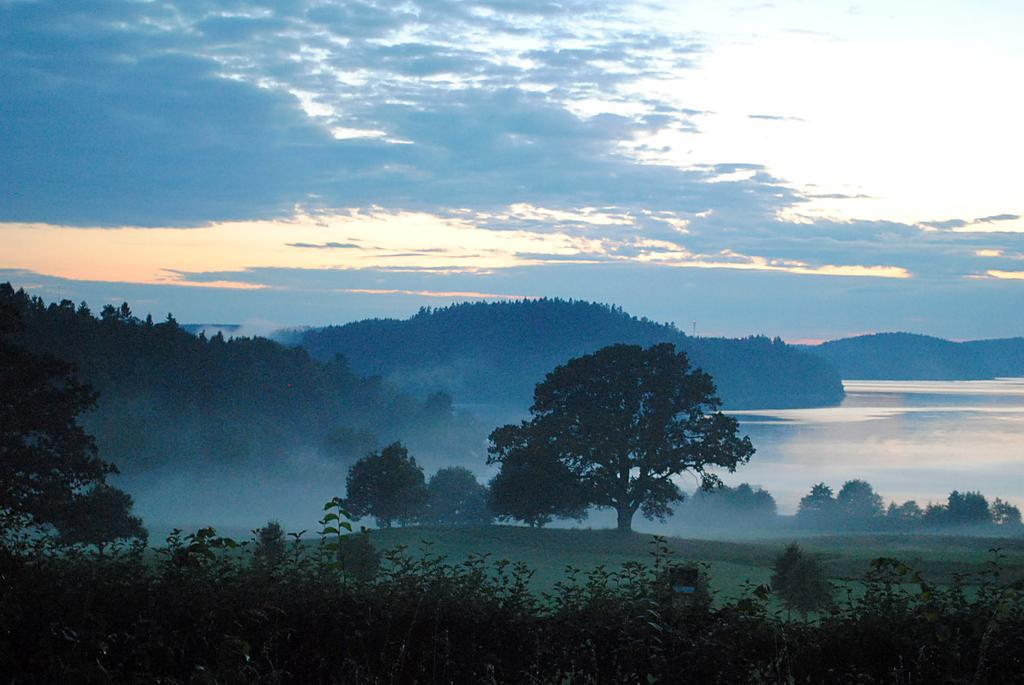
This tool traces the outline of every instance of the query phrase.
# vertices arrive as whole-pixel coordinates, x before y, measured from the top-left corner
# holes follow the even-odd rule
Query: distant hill
[[[941,380],[974,380],[1001,377],[1024,376],[1024,338],[1016,338],[955,342],[939,338],[909,333],[880,333],[836,340],[813,346],[803,347],[806,351],[832,364],[844,379]]]
[[[407,390],[420,393],[443,390],[451,393],[458,402],[530,406],[534,386],[553,368],[571,358],[616,343],[648,345],[669,341],[688,354],[693,364],[712,374],[725,405],[732,408],[821,406],[838,403],[844,397],[840,377],[828,364],[777,339],[758,337],[739,339],[689,337],[673,326],[631,316],[617,307],[580,301],[541,299],[507,302],[465,303],[437,309],[424,308],[408,320],[374,319],[304,331],[292,341],[305,347],[314,358],[327,361],[341,353],[357,374],[383,376]]]

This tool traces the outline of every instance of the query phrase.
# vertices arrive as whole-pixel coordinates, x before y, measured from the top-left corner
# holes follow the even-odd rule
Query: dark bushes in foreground
[[[617,573],[599,569],[583,577],[571,572],[551,595],[537,596],[529,591],[530,570],[478,556],[456,565],[429,556],[416,560],[399,548],[387,554],[376,577],[357,581],[338,563],[328,543],[318,547],[293,543],[275,563],[253,563],[249,547],[239,548],[207,529],[185,538],[175,537],[154,556],[141,545],[98,556],[82,553],[55,553],[23,543],[0,552],[0,670],[8,682],[315,683],[595,683],[599,682],[818,683],[1024,682],[1024,615],[1021,588],[1000,585],[997,565],[968,593],[962,583],[934,588],[897,560],[877,559],[861,593],[844,599],[816,622],[788,621],[770,609],[768,588],[752,588],[744,599],[718,607],[672,592],[670,562],[659,542],[650,562],[630,564]]]

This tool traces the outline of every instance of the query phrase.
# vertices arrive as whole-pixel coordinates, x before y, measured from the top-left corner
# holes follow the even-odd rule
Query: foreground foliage
[[[664,542],[656,539],[651,560],[628,564],[614,573],[601,567],[584,576],[571,569],[550,594],[532,593],[529,568],[479,556],[455,565],[428,554],[416,559],[401,547],[388,552],[376,573],[350,573],[341,541],[361,536],[342,535],[331,512],[325,516],[323,542],[315,547],[292,541],[281,555],[253,557],[252,545],[239,545],[206,529],[184,537],[176,533],[154,555],[139,544],[96,556],[83,550],[54,551],[41,542],[24,539],[3,549],[0,564],[0,667],[9,682],[317,683],[340,682],[479,682],[576,683],[608,682],[805,683],[1024,682],[1024,603],[1020,587],[1002,585],[996,563],[969,593],[962,579],[943,587],[933,586],[897,560],[876,559],[860,593],[851,593],[815,622],[789,621],[769,609],[770,589],[752,586],[741,600],[714,607],[706,593],[678,594],[672,590],[681,565],[669,559]]]

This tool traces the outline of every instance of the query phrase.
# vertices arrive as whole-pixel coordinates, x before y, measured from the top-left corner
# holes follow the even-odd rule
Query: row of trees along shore
[[[816,484],[800,501],[794,521],[803,528],[828,530],[909,531],[959,528],[964,529],[1000,529],[1004,531],[1021,531],[1022,517],[1018,507],[997,497],[990,503],[981,492],[962,492],[955,490],[950,493],[945,503],[927,503],[923,509],[914,499],[899,504],[893,501],[886,507],[882,498],[865,480],[854,479],[845,482],[836,494],[826,483]]]
[[[545,526],[555,516],[581,521],[587,516],[589,506],[578,502],[572,507],[558,503],[562,494],[580,485],[567,470],[556,472],[560,479],[528,470],[508,472],[506,464],[488,485],[480,484],[471,470],[458,465],[440,469],[429,479],[402,443],[395,443],[358,461],[348,472],[346,511],[359,518],[374,516],[379,527],[398,525],[459,526],[486,525],[498,520],[517,521],[534,526]],[[1015,535],[1024,532],[1020,508],[997,497],[990,502],[982,493],[952,491],[945,503],[929,503],[922,509],[914,500],[886,505],[868,482],[856,479],[847,481],[834,496],[831,487],[819,482],[802,498],[796,516],[779,516],[775,499],[768,491],[743,483],[734,487],[721,484],[710,490],[699,489],[674,504],[677,511],[676,521],[684,528],[703,530],[739,528],[762,530],[777,529],[840,532],[927,532],[959,530],[982,533]]]

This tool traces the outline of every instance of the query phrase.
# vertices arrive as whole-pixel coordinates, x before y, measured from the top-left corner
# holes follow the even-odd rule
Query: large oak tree
[[[526,451],[552,456],[573,474],[590,505],[616,510],[619,531],[631,531],[632,520],[638,509],[649,519],[663,519],[672,513],[671,505],[684,497],[672,477],[687,471],[696,475],[707,490],[721,482],[713,471],[715,467],[733,471],[755,452],[748,438],[738,436],[738,422],[719,411],[721,404],[710,375],[690,367],[687,356],[666,342],[646,349],[635,345],[612,345],[559,366],[536,386],[531,420],[517,427],[506,426],[492,434],[491,461],[502,463]],[[514,430],[519,441],[497,441],[495,438]]]

